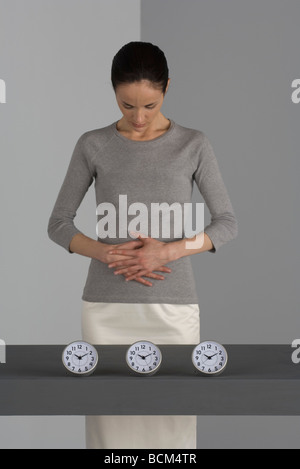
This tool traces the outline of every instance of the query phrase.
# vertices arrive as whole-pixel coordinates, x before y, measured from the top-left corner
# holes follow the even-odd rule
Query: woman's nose
[[[134,115],[134,120],[136,124],[140,124],[144,123],[144,116],[142,112],[142,111],[140,112],[136,112]]]

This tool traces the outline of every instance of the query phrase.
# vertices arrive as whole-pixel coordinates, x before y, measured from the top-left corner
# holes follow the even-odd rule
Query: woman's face
[[[151,86],[151,82],[144,80],[143,81],[119,85],[116,90],[116,98],[119,107],[129,128],[136,131],[144,131],[160,117],[160,109],[163,103],[164,96],[161,90],[156,89]]]

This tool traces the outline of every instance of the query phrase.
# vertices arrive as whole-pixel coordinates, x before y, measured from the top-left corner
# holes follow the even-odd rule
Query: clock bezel
[[[191,356],[192,363],[195,369],[196,373],[199,373],[206,376],[216,376],[222,374],[226,368],[228,363],[228,354],[227,350],[224,345],[214,340],[204,340],[197,344],[193,349]],[[195,364],[194,359],[194,353],[196,349],[202,345],[208,343],[215,344],[223,349],[225,353],[225,360],[224,364],[220,370],[212,372],[204,371],[202,370]]]
[[[161,350],[158,345],[151,341],[142,339],[134,342],[127,348],[125,357],[126,359],[126,363],[131,372],[138,376],[151,376],[157,373],[157,372],[160,368],[162,363],[162,354]],[[141,343],[145,343],[149,344],[153,346],[159,351],[160,357],[159,363],[157,365],[154,370],[149,371],[145,371],[145,372],[134,369],[129,362],[128,357],[130,349],[134,346]]]
[[[82,340],[75,340],[71,342],[70,342],[64,349],[62,353],[62,362],[65,368],[68,372],[70,375],[78,377],[83,376],[81,377],[88,376],[89,376],[94,373],[95,370],[98,364],[99,359],[99,355],[97,350],[94,345],[86,341]],[[86,371],[79,372],[77,371],[72,371],[65,363],[64,356],[68,348],[74,344],[83,344],[90,347],[94,350],[95,358],[96,356],[95,362],[93,366],[90,370]]]

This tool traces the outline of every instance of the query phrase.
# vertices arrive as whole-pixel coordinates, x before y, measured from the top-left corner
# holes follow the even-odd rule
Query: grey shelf
[[[229,358],[226,370],[220,376],[208,377],[196,373],[191,362],[191,355],[194,345],[160,345],[163,357],[162,366],[156,375],[147,377],[133,375],[127,367],[125,360],[127,345],[109,346],[96,346],[99,354],[99,361],[97,369],[93,375],[86,377],[74,377],[68,375],[61,361],[61,354],[66,345],[11,345],[6,347],[6,363],[0,365],[0,415],[300,415],[300,365],[295,365],[291,359],[292,349],[290,345],[225,345]]]

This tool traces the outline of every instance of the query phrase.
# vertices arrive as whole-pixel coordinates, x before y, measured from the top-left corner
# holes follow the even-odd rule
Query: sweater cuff
[[[213,248],[206,252],[216,253],[221,245],[224,244],[219,241],[218,237],[213,229],[209,227],[207,227],[206,229],[205,227],[204,233],[206,233],[210,239],[213,245]]]
[[[79,233],[83,234],[76,226],[67,224],[61,224],[60,219],[56,222],[52,219],[49,224],[48,233],[49,238],[54,242],[64,248],[68,253],[73,254],[73,251],[70,250],[70,244],[74,236]]]

